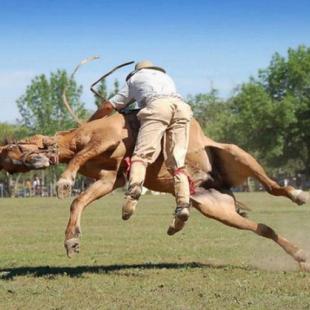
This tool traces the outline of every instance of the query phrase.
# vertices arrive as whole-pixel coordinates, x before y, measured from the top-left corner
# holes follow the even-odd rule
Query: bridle
[[[22,154],[20,160],[13,159],[9,158],[6,158],[6,161],[10,161],[13,165],[23,165],[27,167],[30,167],[29,162],[28,164],[27,160],[31,155],[36,154],[45,154],[45,155],[49,160],[51,165],[57,165],[59,162],[59,152],[57,143],[55,142],[47,144],[42,148],[39,147],[37,150],[33,150],[25,151],[22,147],[22,145],[37,145],[33,143],[24,143],[26,142],[20,143],[17,142],[12,144],[17,147]]]
[[[49,146],[42,148],[37,149],[39,150],[29,151],[23,154],[21,159],[24,164],[27,165],[27,160],[30,155],[37,154],[45,154],[45,155],[49,160],[51,165],[57,165],[59,162],[59,156],[58,145],[55,143],[56,144],[48,145]]]

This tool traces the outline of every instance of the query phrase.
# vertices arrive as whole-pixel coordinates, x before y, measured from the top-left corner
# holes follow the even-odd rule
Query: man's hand
[[[107,101],[103,103],[101,107],[105,117],[105,115],[110,115],[113,111],[114,109],[112,105],[109,101]]]
[[[102,118],[109,115],[113,112],[114,109],[112,105],[109,101],[106,101],[102,103],[102,104],[93,115],[89,118],[88,122],[101,118]]]

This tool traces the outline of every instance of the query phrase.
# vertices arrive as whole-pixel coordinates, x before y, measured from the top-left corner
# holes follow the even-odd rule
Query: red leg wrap
[[[174,170],[173,174],[174,176],[179,174],[183,174],[187,176],[189,184],[190,194],[192,195],[196,193],[194,181],[193,180],[184,169],[185,168],[176,168],[178,169]]]

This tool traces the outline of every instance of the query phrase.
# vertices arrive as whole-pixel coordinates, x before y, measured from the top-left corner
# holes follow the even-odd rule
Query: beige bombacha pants
[[[169,170],[174,176],[174,185],[176,201],[178,206],[185,204],[189,204],[190,194],[188,178],[184,173],[174,173],[180,172],[179,168],[185,167],[185,159],[188,147],[189,133],[189,125],[192,114],[190,106],[178,98],[172,97],[166,97],[152,101],[144,108],[137,115],[141,125],[138,135],[132,159],[132,163],[129,180],[129,195],[131,189],[134,185],[138,185],[142,187],[144,181],[147,165],[154,162],[157,158],[161,150],[161,140],[166,132],[165,147],[165,157],[166,165]]]

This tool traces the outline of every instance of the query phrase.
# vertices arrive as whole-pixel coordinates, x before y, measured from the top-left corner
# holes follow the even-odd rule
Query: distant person
[[[26,179],[25,184],[25,191],[26,197],[30,197],[32,195],[31,190],[32,192],[32,185],[30,179]]]
[[[289,180],[286,178],[285,177],[283,181],[284,185],[283,183],[284,187],[287,187],[289,184]]]
[[[41,190],[41,183],[39,178],[36,174],[34,177],[34,179],[32,185],[33,191],[35,195],[40,195],[41,191],[40,188]]]
[[[303,179],[302,181],[302,176],[299,172],[296,176],[296,187],[300,189],[301,187],[302,189],[302,185],[303,181],[302,183]]]

